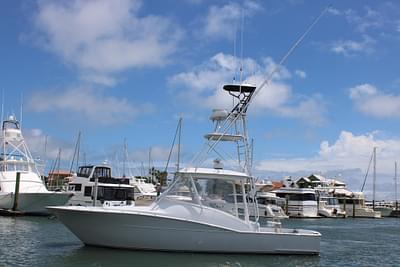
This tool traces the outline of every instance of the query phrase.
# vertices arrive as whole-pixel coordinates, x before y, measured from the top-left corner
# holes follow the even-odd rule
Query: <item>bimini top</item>
[[[232,84],[230,85],[225,85],[224,84],[223,89],[229,92],[235,92],[250,93],[254,92],[256,88],[256,86],[249,84]]]
[[[180,170],[179,169],[179,174],[184,177],[186,176],[190,176],[193,178],[200,178],[217,179],[238,180],[245,180],[251,178],[246,173],[229,170],[220,169],[206,168],[198,168],[190,167],[188,168],[184,168]]]

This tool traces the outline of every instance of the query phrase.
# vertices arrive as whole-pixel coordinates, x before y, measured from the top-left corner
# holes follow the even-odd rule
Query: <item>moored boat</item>
[[[289,217],[306,218],[314,218],[319,217],[318,212],[318,204],[315,190],[310,188],[289,188],[285,187],[271,191],[279,197],[286,199],[286,212]]]
[[[227,85],[223,88],[239,100],[233,109],[217,120],[218,126],[213,133],[205,136],[210,143],[205,143],[207,148],[215,148],[219,141],[233,141],[243,153],[237,153],[244,156],[238,160],[240,171],[226,170],[219,164],[213,168],[202,168],[198,166],[180,169],[176,174],[174,182],[170,186],[156,201],[149,206],[97,207],[49,207],[64,225],[68,228],[85,244],[118,248],[149,250],[224,253],[299,254],[319,254],[321,234],[313,230],[286,229],[277,224],[262,226],[258,223],[259,213],[257,201],[250,202],[246,200],[255,197],[254,179],[250,173],[251,165],[249,161],[250,148],[248,143],[246,113],[249,102],[256,88],[250,85]],[[232,213],[221,209],[221,204],[227,196],[234,196],[235,209]],[[249,206],[253,206],[256,213],[254,221],[250,219]],[[243,202],[243,214],[239,213],[238,199],[239,195]],[[228,128],[235,128],[235,133],[231,135],[226,133]],[[245,185],[250,183],[250,188]]]
[[[45,206],[55,206],[64,205],[72,195],[71,193],[50,191],[46,188],[45,184],[40,175],[35,162],[24,139],[19,123],[14,116],[10,116],[7,120],[3,121],[1,141],[2,150],[0,160],[0,209],[6,212],[17,212],[25,214],[40,215],[50,214]]]
[[[87,165],[79,167],[77,173],[67,179],[70,180],[68,184],[68,191],[75,194],[69,201],[67,205],[94,206],[100,206],[102,205],[109,206],[134,205],[134,187],[129,184],[129,179],[123,178],[113,178],[112,175],[110,166],[102,165]]]

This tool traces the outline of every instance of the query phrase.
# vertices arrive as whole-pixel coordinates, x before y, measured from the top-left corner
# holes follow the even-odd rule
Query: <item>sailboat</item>
[[[49,191],[46,187],[40,175],[35,162],[25,141],[20,127],[20,123],[16,120],[15,116],[11,116],[2,122],[2,126],[0,166],[0,209],[4,212],[13,212],[26,214],[43,215],[50,213],[45,207],[55,205],[53,206],[65,205],[72,195],[71,193]]]
[[[377,147],[374,147],[373,150],[371,157],[370,163],[368,167],[363,185],[363,190],[368,175],[369,169],[371,162],[372,159],[373,163],[373,190],[372,203],[367,203],[366,206],[370,207],[375,213],[379,213],[382,217],[388,217],[391,213],[393,209],[392,208],[385,205],[385,203],[376,201],[376,159],[377,159],[376,155]]]

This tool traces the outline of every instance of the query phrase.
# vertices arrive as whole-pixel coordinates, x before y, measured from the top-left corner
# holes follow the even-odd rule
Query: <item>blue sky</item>
[[[399,119],[400,101],[399,47],[400,43],[400,4],[395,1],[206,1],[200,0],[173,1],[4,1],[0,2],[0,59],[0,87],[4,92],[5,114],[19,113],[22,94],[24,107],[23,124],[25,134],[35,155],[43,154],[44,138],[48,135],[48,158],[54,158],[60,146],[67,163],[71,155],[78,130],[83,134],[82,147],[91,163],[107,159],[112,160],[126,137],[131,160],[139,164],[147,161],[148,148],[152,147],[153,160],[162,167],[165,163],[179,116],[183,116],[183,162],[188,162],[201,147],[203,134],[211,130],[211,124],[208,119],[212,108],[229,108],[230,99],[224,96],[220,86],[231,81],[243,61],[245,80],[258,85],[313,20],[328,4],[333,5],[287,62],[282,70],[262,92],[249,109],[250,133],[255,139],[255,170],[262,177],[272,177],[277,180],[284,174],[320,172],[335,175],[352,172],[355,188],[359,187],[373,147],[378,146],[378,170],[387,191],[392,189],[394,161],[398,160],[400,149]],[[243,43],[240,37],[243,31]]]

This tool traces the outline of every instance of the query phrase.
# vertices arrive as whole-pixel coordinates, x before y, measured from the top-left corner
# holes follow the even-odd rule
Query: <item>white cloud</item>
[[[376,52],[376,44],[383,41],[382,36],[390,36],[394,37],[397,36],[396,30],[399,12],[397,6],[390,3],[385,3],[383,2],[373,7],[366,6],[356,9],[342,9],[342,10],[331,8],[327,11],[336,17],[340,17],[346,20],[350,28],[354,30],[356,35],[360,35],[361,39],[357,38],[345,40],[339,40],[332,42],[328,45],[330,51],[340,55],[349,56],[360,54],[370,54]]]
[[[301,171],[316,172],[324,172],[349,169],[359,169],[365,174],[372,153],[373,147],[377,147],[377,173],[392,174],[394,161],[397,160],[400,153],[400,138],[395,138],[389,139],[379,138],[379,132],[369,133],[361,135],[356,135],[347,131],[342,131],[336,141],[332,145],[327,141],[322,141],[320,145],[320,150],[317,154],[309,158],[290,158],[262,160],[256,165],[256,169],[260,171],[295,172]]]
[[[365,114],[380,118],[400,118],[400,95],[387,94],[379,90],[375,86],[368,84],[363,84],[354,87],[350,89],[349,97],[353,102],[357,110]]]
[[[242,5],[232,2],[223,6],[211,6],[205,19],[204,24],[203,34],[208,37],[233,39],[236,35],[236,33],[240,27],[241,23],[242,16],[246,17],[251,15],[262,8],[257,2],[251,1],[245,1]]]
[[[347,40],[342,40],[336,41],[330,44],[330,51],[335,52],[333,53],[340,54],[346,56],[353,56],[359,54],[368,54],[373,52],[374,50],[374,46],[376,42],[374,39],[367,35],[363,35],[363,40],[361,41]]]
[[[50,91],[37,91],[33,93],[28,104],[29,109],[34,112],[54,112],[52,111],[65,112],[69,116],[75,115],[100,125],[110,125],[131,120],[140,113],[149,112],[153,109],[150,105],[134,105],[129,103],[127,99],[120,99],[115,97],[102,95],[101,91],[97,91],[87,87],[77,87],[75,88],[71,88],[61,92],[56,90]],[[46,104],[43,104],[45,100]]]
[[[58,157],[59,149],[61,149],[61,160],[68,162],[72,159],[73,151],[74,153],[73,145],[58,139],[52,136],[47,135],[40,129],[22,129],[24,137],[28,147],[31,152],[33,157],[40,160],[41,164],[45,162],[43,161],[47,161],[47,168],[50,168],[50,161],[54,160]],[[47,137],[47,143],[45,142]]]
[[[307,76],[305,71],[301,70],[295,70],[295,73],[298,77],[303,79],[307,77],[305,76]]]
[[[170,78],[169,82],[171,86],[178,88],[179,92],[178,95],[188,103],[204,108],[230,108],[232,105],[232,99],[226,92],[222,90],[222,86],[232,80],[232,76],[237,76],[236,81],[240,80],[240,74],[235,72],[241,64],[239,59],[233,56],[220,53],[214,56],[204,63],[196,67],[191,71],[178,74]],[[293,94],[291,86],[287,82],[292,76],[289,70],[283,67],[280,72],[275,74],[269,85],[264,87],[257,96],[251,106],[251,110],[259,113],[267,110],[281,116],[292,118],[299,118],[313,124],[320,125],[325,121],[324,115],[325,111],[324,103],[321,96],[301,97],[297,95]],[[243,77],[247,77],[245,82],[257,85],[261,84],[269,73],[276,67],[276,63],[270,58],[266,58],[260,63],[250,58],[245,58],[243,61]]]
[[[153,15],[139,16],[141,1],[135,0],[122,0],[110,1],[106,0],[86,1],[65,1],[67,2],[40,1],[37,14],[34,19],[34,24],[38,31],[38,37],[44,47],[61,57],[67,62],[75,65],[86,73],[91,72],[95,75],[121,71],[132,67],[155,66],[161,66],[165,64],[176,50],[182,31],[168,18]]]
[[[355,26],[358,31],[363,33],[369,30],[379,28],[383,26],[385,22],[385,19],[383,15],[377,10],[371,8],[365,5],[363,14],[358,14],[360,13],[354,10],[350,9],[349,9],[343,12],[343,15],[346,17],[347,21],[355,25]]]
[[[342,15],[342,12],[339,10],[335,8],[331,7],[328,8],[328,13],[333,14],[331,15],[335,15],[337,16]]]

